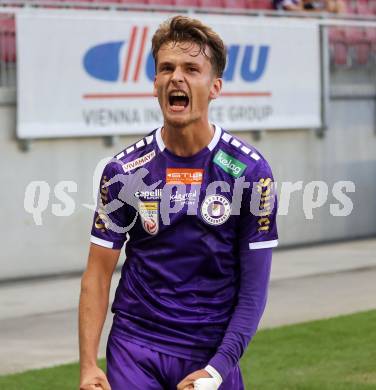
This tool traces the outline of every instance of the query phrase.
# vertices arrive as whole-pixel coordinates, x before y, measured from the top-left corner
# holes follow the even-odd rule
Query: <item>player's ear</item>
[[[215,78],[213,81],[210,91],[209,98],[211,100],[216,99],[220,94],[222,88],[223,80],[220,78]]]
[[[156,76],[154,77],[153,86],[153,96],[155,97],[159,96],[157,94],[156,79]]]

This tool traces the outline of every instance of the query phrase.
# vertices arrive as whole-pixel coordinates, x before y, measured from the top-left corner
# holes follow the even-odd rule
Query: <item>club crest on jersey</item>
[[[231,214],[231,205],[227,198],[222,195],[209,195],[203,200],[201,207],[201,214],[204,221],[211,225],[221,225],[227,221]]]
[[[156,154],[154,150],[152,150],[152,151],[134,160],[124,164],[122,167],[123,167],[124,172],[127,172],[142,166],[149,162],[150,161],[154,158]]]
[[[140,201],[138,205],[139,212],[143,229],[150,235],[156,235],[159,230],[159,202],[151,202],[143,201],[145,202]]]

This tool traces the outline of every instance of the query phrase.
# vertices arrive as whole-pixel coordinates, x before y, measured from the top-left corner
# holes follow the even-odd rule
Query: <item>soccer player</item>
[[[218,126],[209,123],[208,114],[209,103],[220,95],[227,53],[222,40],[211,28],[194,19],[177,16],[162,24],[153,36],[152,47],[156,68],[154,91],[163,113],[163,125],[120,153],[105,167],[100,184],[99,205],[94,217],[87,268],[82,278],[79,314],[80,361],[80,389],[127,390],[209,389],[234,390],[244,389],[238,362],[256,331],[265,307],[273,247],[277,246],[276,208],[271,171],[267,162],[257,150]],[[107,311],[111,278],[125,241],[126,258],[112,308],[114,319],[107,346],[107,375],[97,367],[98,344]]]

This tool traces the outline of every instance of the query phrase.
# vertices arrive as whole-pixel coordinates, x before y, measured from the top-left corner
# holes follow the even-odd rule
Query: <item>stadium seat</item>
[[[124,4],[136,5],[143,4],[141,5],[146,4],[147,4],[147,0],[120,0],[119,3]]]
[[[354,3],[354,1],[352,0],[343,0],[346,5],[351,7]]]
[[[174,1],[172,0],[147,0],[147,4],[152,5],[174,5]]]
[[[246,1],[244,0],[225,0],[224,2],[224,6],[225,8],[234,9],[246,9],[247,7]]]
[[[246,0],[246,4],[248,9],[261,10],[269,10],[274,9],[272,0]]]
[[[365,32],[363,28],[355,27],[349,27],[345,29],[345,40],[348,45],[355,45],[360,43],[364,43],[366,40]]]
[[[336,66],[344,66],[348,65],[348,46],[346,42],[346,38],[345,29],[337,27],[331,27],[329,30],[329,40],[330,44],[331,62]]]
[[[259,0],[260,6],[261,7],[263,7],[259,9],[272,10],[274,9],[272,1],[268,0]]]
[[[199,5],[199,1],[197,0],[175,0],[175,5],[178,6],[194,7],[198,7]]]
[[[16,61],[16,47],[15,36],[13,35],[1,35],[0,38],[0,57],[1,61],[8,63],[15,63]]]
[[[120,0],[96,0],[94,1],[100,4],[101,3],[112,3],[117,4],[115,3],[120,3]]]
[[[224,0],[199,0],[199,7],[206,8],[223,8],[224,6]]]
[[[359,44],[354,47],[355,51],[355,55],[356,63],[359,65],[367,65],[370,59],[371,50],[371,46],[366,43],[362,43],[364,44]]]
[[[356,65],[367,65],[370,61],[374,45],[373,42],[376,42],[376,29],[371,28],[367,29],[357,27],[337,28],[339,27],[329,29],[329,40],[331,47],[332,58],[335,65],[347,65],[350,57]]]
[[[348,64],[348,55],[347,46],[343,44],[336,44],[334,45],[333,46],[332,57],[336,66],[347,66]]]
[[[357,14],[364,15],[372,15],[373,12],[372,11],[368,6],[368,3],[361,3],[358,1],[355,8]]]
[[[372,44],[376,44],[376,27],[374,28],[370,28],[372,27],[365,29],[365,34],[367,41],[368,41]]]
[[[371,60],[376,61],[376,28],[368,28],[364,30],[364,34],[363,41],[355,46],[356,61],[360,64],[366,64],[371,62]]]
[[[331,27],[329,30],[329,42],[332,43],[345,43],[346,39],[345,34],[345,30],[342,28],[335,27]]]
[[[353,1],[349,0],[345,0],[346,15],[347,14],[355,14],[357,13],[356,6]]]
[[[15,20],[16,19],[7,17],[8,18],[0,18],[0,33],[15,33],[16,29],[15,22]]]
[[[16,63],[16,52],[15,29],[15,18],[1,18],[0,21],[0,60],[4,62],[11,63]]]

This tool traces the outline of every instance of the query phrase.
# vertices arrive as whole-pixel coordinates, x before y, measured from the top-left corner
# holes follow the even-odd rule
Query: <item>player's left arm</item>
[[[277,202],[274,182],[271,170],[267,162],[261,159],[252,178],[252,182],[243,203],[240,219],[239,246],[240,276],[240,284],[237,303],[221,344],[208,364],[209,371],[213,369],[218,378],[224,380],[230,371],[238,362],[256,332],[266,305],[272,258],[272,249],[278,245],[278,236],[276,223],[277,211]]]
[[[272,248],[277,246],[278,238],[276,225],[277,205],[272,174],[269,165],[264,161],[260,161],[260,165],[256,175],[252,181],[250,188],[245,199],[240,218],[239,246],[240,278],[240,283],[237,303],[221,344],[205,369],[215,381],[211,389],[217,389],[232,369],[238,362],[256,332],[266,305],[272,258]],[[189,375],[196,376],[200,374],[201,370]],[[260,205],[258,213],[255,209],[255,204]]]
[[[218,376],[220,382],[225,379],[230,371],[238,362],[256,332],[266,305],[267,295],[270,273],[272,257],[272,249],[266,248],[264,249],[257,249],[244,253],[240,253],[241,263],[241,283],[238,296],[238,302],[236,306],[222,342],[216,353],[209,362],[207,369],[214,369]]]
[[[199,378],[209,377],[208,373],[215,379],[215,383],[211,389],[217,389],[233,367],[237,364],[239,360],[256,331],[266,304],[268,286],[272,256],[272,248],[250,250],[240,254],[241,270],[241,276],[240,287],[238,295],[238,302],[236,306],[222,342],[216,353],[209,362],[207,367],[203,370],[196,371],[185,378],[181,383],[181,387],[178,386],[178,390],[182,389]]]

